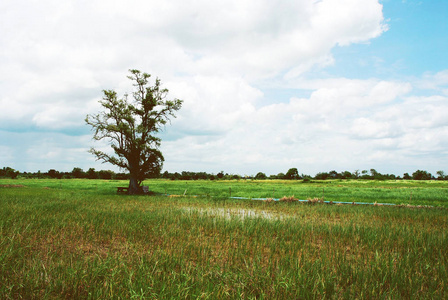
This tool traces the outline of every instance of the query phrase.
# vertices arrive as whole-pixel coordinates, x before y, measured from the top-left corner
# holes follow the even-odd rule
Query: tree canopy
[[[150,85],[148,80],[152,75],[132,69],[128,78],[134,82],[135,90],[132,94],[132,99],[126,93],[122,98],[118,98],[117,93],[113,90],[103,90],[103,99],[99,101],[105,110],[95,115],[87,115],[85,120],[87,124],[91,125],[94,132],[94,140],[107,139],[115,154],[110,154],[91,147],[90,152],[96,156],[98,160],[110,163],[124,169],[128,170],[130,174],[129,193],[133,194],[141,192],[141,182],[146,178],[160,173],[164,159],[160,149],[161,139],[155,136],[171,118],[176,117],[174,113],[180,109],[183,101],[178,99],[167,100],[168,89],[162,88],[160,79],[156,79],[154,85]]]

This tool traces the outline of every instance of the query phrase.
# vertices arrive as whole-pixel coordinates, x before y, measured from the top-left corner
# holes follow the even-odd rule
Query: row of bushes
[[[448,176],[442,171],[437,171],[437,177],[426,171],[422,170],[418,170],[411,174],[404,173],[402,177],[391,174],[382,174],[373,169],[369,171],[365,170],[352,172],[347,171],[341,172],[332,171],[328,172],[319,172],[313,177],[309,175],[299,174],[297,168],[291,168],[285,173],[267,176],[264,172],[259,172],[254,176],[242,176],[234,174],[229,174],[222,171],[216,174],[217,175],[204,172],[190,172],[184,171],[180,173],[177,172],[173,173],[166,171],[157,177],[174,180],[215,180],[250,179],[262,180],[269,179],[298,180],[303,180],[307,181],[313,179],[317,180],[338,179],[356,179],[379,180],[395,180],[399,179],[416,180],[448,180]],[[129,175],[125,173],[116,173],[110,170],[103,170],[97,171],[92,168],[85,172],[80,168],[75,167],[71,172],[60,172],[52,168],[48,172],[42,173],[39,171],[34,173],[20,172],[9,167],[5,167],[0,170],[0,177],[15,178],[19,176],[26,178],[44,178],[67,179],[74,178],[97,179],[111,179],[124,180],[129,179]]]
[[[420,170],[415,171],[412,176],[407,173],[403,173],[403,177],[397,176],[393,174],[382,174],[373,169],[371,169],[369,173],[367,170],[363,170],[362,172],[356,171],[352,173],[348,171],[340,172],[333,171],[327,172],[319,172],[313,177],[309,175],[300,174],[300,176],[294,167],[293,171],[289,170],[287,174],[280,173],[277,175],[266,176],[264,173],[260,172],[253,178],[260,180],[267,179],[293,179],[298,180],[302,179],[306,181],[313,179],[317,180],[338,179],[355,179],[378,180],[398,180],[402,179],[409,180],[448,180],[448,176],[442,171],[437,172],[438,177],[435,177],[430,173],[426,171]]]
[[[110,170],[103,170],[97,171],[93,168],[91,168],[86,172],[79,168],[75,168],[70,172],[61,172],[51,168],[48,172],[42,172],[40,171],[32,173],[33,172],[25,172],[21,173],[9,167],[5,167],[2,169],[0,169],[0,177],[16,178],[20,176],[20,177],[25,178],[36,178],[43,179],[47,178],[58,179],[70,179],[74,178],[97,179],[117,179],[122,180],[129,179],[129,175],[124,173],[116,173]]]

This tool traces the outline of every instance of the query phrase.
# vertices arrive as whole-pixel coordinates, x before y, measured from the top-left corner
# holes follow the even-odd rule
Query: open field
[[[337,180],[315,181],[306,184],[301,181],[281,180],[232,180],[206,181],[202,180],[194,181],[175,181],[160,179],[152,179],[144,182],[150,190],[160,194],[209,196],[213,198],[228,198],[229,196],[255,198],[280,198],[284,196],[294,196],[299,199],[320,198],[330,201],[381,203],[424,205],[448,208],[448,181],[409,181],[405,180],[389,181],[361,180]],[[110,180],[97,180],[75,179],[60,180],[56,179],[24,179],[18,180],[0,179],[0,185],[23,185],[27,187],[50,188],[107,195],[115,194],[115,187],[128,185],[128,181]]]
[[[282,203],[227,199],[230,187],[232,196],[253,197],[278,197],[290,195],[305,199],[324,196],[326,200],[401,203],[447,207],[447,185],[439,182],[322,182],[307,184],[277,181],[268,182],[191,182],[155,180],[145,182],[153,192],[194,195],[211,195],[215,197],[124,196],[115,194],[115,186],[125,186],[126,182],[90,180],[0,180],[0,241],[0,299],[113,298],[137,299],[198,298],[284,298],[344,298],[348,299],[383,298],[448,298],[448,211],[444,209],[416,209],[395,207]]]

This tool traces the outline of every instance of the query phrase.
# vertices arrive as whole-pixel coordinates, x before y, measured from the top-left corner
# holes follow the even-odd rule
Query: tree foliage
[[[426,171],[422,170],[416,170],[412,175],[412,179],[417,180],[430,180],[432,179],[432,175]]]
[[[10,167],[2,167],[4,168],[0,169],[0,177],[8,177],[14,179],[18,176],[20,172]]]
[[[259,172],[255,175],[255,179],[259,180],[263,180],[268,178],[267,177],[266,174],[262,172]]]
[[[411,175],[404,173],[403,177],[397,176],[393,174],[385,174],[375,171],[373,176],[366,169],[361,172],[357,169],[352,173],[348,171],[338,172],[334,170],[327,172],[319,172],[314,177],[302,174],[297,179],[303,178],[305,182],[309,182],[313,179],[318,180],[339,180],[350,179],[373,180],[399,180],[403,179],[408,180],[448,180],[448,177],[444,171],[440,170],[436,172],[437,178],[433,176],[429,172],[422,170],[418,170]],[[130,173],[116,173],[110,170],[101,170],[97,171],[93,168],[89,168],[85,173],[81,168],[76,167],[70,172],[58,171],[52,168],[47,172],[20,172],[8,167],[0,168],[0,178],[44,178],[67,179],[75,178],[104,179],[130,180]],[[229,174],[222,171],[216,175],[211,173],[203,172],[194,172],[186,171],[171,173],[166,171],[159,177],[174,180],[216,180],[249,179],[291,179],[289,175],[287,177],[284,173],[274,174],[268,176],[264,173],[260,172],[253,176],[241,176],[237,174]],[[292,174],[297,174],[293,168],[289,173]]]
[[[134,69],[130,71],[128,78],[134,82],[135,90],[132,94],[132,99],[126,94],[120,99],[114,90],[103,90],[104,95],[100,103],[105,110],[95,115],[88,115],[85,120],[87,124],[91,125],[94,132],[94,140],[108,140],[115,154],[110,154],[93,148],[89,151],[96,156],[98,160],[110,163],[124,169],[128,170],[130,174],[129,193],[133,194],[139,192],[141,183],[144,179],[160,173],[164,159],[160,149],[161,139],[155,135],[167,124],[171,117],[175,117],[174,113],[181,108],[182,100],[177,99],[171,100],[167,99],[168,90],[161,87],[161,81],[157,78],[153,86],[147,82],[151,75]]]
[[[300,178],[297,168],[290,168],[285,175],[285,179],[295,180],[296,179],[300,179]]]

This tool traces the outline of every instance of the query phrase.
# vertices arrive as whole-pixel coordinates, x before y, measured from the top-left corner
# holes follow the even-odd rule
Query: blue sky
[[[353,77],[360,78],[379,77],[389,79],[399,79],[405,76],[420,76],[426,72],[435,72],[447,67],[446,49],[448,49],[448,39],[443,37],[448,33],[448,24],[446,20],[448,8],[448,1],[397,1],[387,0],[381,2],[383,6],[383,14],[389,29],[380,36],[366,44],[358,44],[347,47],[336,47],[333,52],[337,61],[338,68],[333,72],[339,76]],[[360,61],[366,64],[360,66]],[[353,61],[352,56],[356,57]]]
[[[132,87],[126,77],[128,68],[136,68],[159,77],[172,96],[185,100],[183,108],[162,134],[162,151],[165,157],[164,170],[220,172],[254,175],[259,171],[274,175],[296,166],[300,173],[313,175],[322,171],[353,171],[373,168],[382,173],[404,174],[421,168],[435,174],[439,169],[448,172],[448,1],[375,0],[269,1],[241,0],[211,1],[114,1],[13,1],[5,0],[0,5],[0,166],[9,166],[22,171],[71,170],[75,167],[117,170],[113,166],[99,163],[86,151],[92,146],[109,149],[107,142],[94,144],[89,127],[84,124],[85,115],[98,112],[102,89],[116,89],[119,94],[131,91]]]

